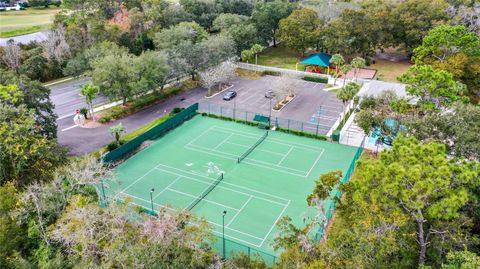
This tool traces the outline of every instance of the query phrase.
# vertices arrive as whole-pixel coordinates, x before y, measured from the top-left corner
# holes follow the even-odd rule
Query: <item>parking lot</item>
[[[336,98],[336,93],[324,91],[325,84],[310,82],[298,79],[292,79],[295,90],[296,97],[286,106],[280,112],[272,111],[272,121],[276,118],[293,120],[306,123],[306,125],[319,125],[323,131],[320,133],[326,133],[336,121],[343,110],[342,102]],[[222,93],[210,98],[205,98],[203,101],[221,106],[227,110],[233,110],[234,106],[237,111],[246,111],[265,115],[269,115],[270,106],[275,106],[275,99],[271,100],[265,97],[265,93],[269,90],[273,90],[279,77],[271,76],[265,76],[257,80],[251,80],[239,78],[232,81],[233,85],[231,89],[237,92],[237,97],[230,101],[224,101],[223,98],[224,93]]]

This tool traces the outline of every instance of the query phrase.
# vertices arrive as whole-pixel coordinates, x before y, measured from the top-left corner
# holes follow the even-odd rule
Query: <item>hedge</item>
[[[318,77],[306,76],[302,78],[303,80],[313,82],[322,83],[327,84],[328,82],[328,78],[322,77]]]

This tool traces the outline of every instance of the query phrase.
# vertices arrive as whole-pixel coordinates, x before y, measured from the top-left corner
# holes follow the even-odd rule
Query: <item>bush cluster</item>
[[[265,70],[267,71],[264,71],[260,74],[263,76],[267,75],[276,76],[281,76],[281,73],[280,72]]]
[[[306,76],[302,78],[303,80],[313,82],[322,83],[327,84],[328,82],[328,78],[320,77],[319,77]]]
[[[100,123],[106,123],[112,120],[117,119],[146,107],[154,104],[158,102],[169,98],[181,92],[184,87],[179,88],[177,87],[173,87],[167,92],[161,94],[157,93],[153,93],[148,95],[142,96],[132,101],[128,102],[127,106],[116,106],[102,112],[102,115],[99,120]],[[173,112],[176,114],[182,110],[179,108],[175,108]],[[175,110],[176,109],[179,111],[175,112]]]

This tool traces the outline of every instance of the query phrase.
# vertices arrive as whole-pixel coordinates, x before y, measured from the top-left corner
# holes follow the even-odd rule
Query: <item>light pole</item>
[[[233,117],[235,120],[236,110],[236,98],[234,98],[234,104],[233,113]]]
[[[156,214],[154,212],[153,200],[153,196],[154,188],[152,188],[150,192],[151,204],[151,205],[152,214]]]
[[[225,210],[223,211],[222,220],[222,233],[223,249],[223,257],[225,260],[226,256],[226,252],[225,239],[225,215],[226,217],[227,211]]]
[[[272,102],[273,96],[270,96],[269,101],[269,130],[271,127],[271,118],[272,106]]]

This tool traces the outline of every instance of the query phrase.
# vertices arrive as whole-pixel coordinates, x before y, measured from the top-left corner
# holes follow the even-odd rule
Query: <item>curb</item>
[[[235,84],[231,84],[230,86],[221,91],[216,93],[213,95],[209,96],[205,96],[206,99],[209,99],[214,97],[233,87],[234,85]]]
[[[61,80],[45,84],[42,85],[45,87],[47,87],[59,84],[61,84],[68,81],[73,80],[75,79],[73,77],[69,77],[71,78],[68,78]]]
[[[273,108],[272,107],[272,111],[278,112],[282,110],[284,108],[292,101],[297,97],[297,95],[293,95],[295,96],[287,102],[287,103],[283,105],[280,109],[276,110]]]

